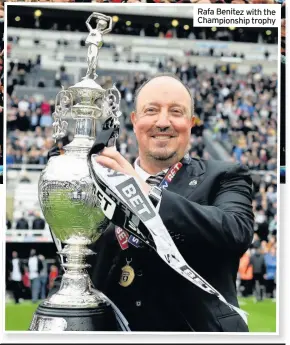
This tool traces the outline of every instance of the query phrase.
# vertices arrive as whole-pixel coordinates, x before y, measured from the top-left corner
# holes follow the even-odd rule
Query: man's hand
[[[150,186],[143,181],[136,172],[132,165],[114,148],[112,147],[108,147],[110,148],[104,148],[104,149],[100,154],[99,156],[96,156],[96,162],[106,167],[116,171],[119,172],[135,177],[141,185],[143,191],[148,194],[149,190],[150,190]]]

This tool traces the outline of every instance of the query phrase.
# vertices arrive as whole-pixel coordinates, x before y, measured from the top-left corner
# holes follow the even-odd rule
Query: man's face
[[[141,157],[146,157],[158,161],[168,161],[168,162],[180,160],[184,155],[187,149],[190,139],[191,129],[194,123],[194,119],[191,113],[191,98],[185,87],[177,80],[165,76],[153,79],[143,87],[138,96],[136,113],[131,113],[131,118],[139,147],[139,153]]]

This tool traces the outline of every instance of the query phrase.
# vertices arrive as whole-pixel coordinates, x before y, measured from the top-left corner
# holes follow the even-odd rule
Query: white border
[[[283,304],[279,305],[281,290],[285,288],[285,282],[288,280],[283,280],[283,285],[280,276],[282,267],[280,263],[280,255],[277,256],[278,264],[277,277],[278,275],[278,290],[279,290],[276,307],[276,332],[234,333],[207,333],[203,332],[195,333],[180,333],[162,332],[158,333],[138,332],[113,332],[109,333],[105,332],[74,332],[56,333],[52,334],[49,332],[20,332],[5,331],[5,285],[0,283],[2,290],[2,320],[1,324],[2,336],[1,342],[38,343],[42,341],[59,341],[59,335],[65,336],[69,343],[79,343],[83,341],[91,343],[98,341],[106,343],[113,342],[119,343],[146,342],[155,342],[159,343],[165,341],[169,343],[175,343],[181,338],[184,343],[190,342],[227,343],[240,342],[249,343],[255,341],[269,343],[285,341],[285,331],[289,331],[289,318],[285,314],[286,302],[283,298]],[[4,81],[5,85],[4,96],[4,119],[6,119],[7,56],[6,42],[7,40],[7,6],[26,6],[49,7],[54,4],[42,3],[20,3],[16,2],[8,3],[6,1],[5,6],[5,66],[5,72]],[[2,196],[3,194],[5,207],[1,208],[5,210],[2,215],[3,227],[1,232],[3,248],[3,254],[2,258],[3,272],[5,272],[6,249],[5,242],[6,217],[6,159],[4,159],[3,165],[3,178],[4,186]],[[277,241],[278,243],[278,252],[289,253],[290,249],[286,250],[282,249],[280,237],[280,193],[280,184],[278,184],[277,207],[278,211],[277,215],[278,229]],[[164,5],[154,4],[136,4],[132,3],[128,6],[194,6],[193,4],[168,4]],[[84,7],[84,3],[58,3],[57,5],[61,7]],[[278,97],[278,106],[277,137],[280,138],[280,98]],[[280,142],[278,139],[277,176],[279,182],[280,170]],[[6,157],[6,137],[7,133],[6,124],[4,120],[3,157]],[[278,56],[280,55],[281,37],[281,25],[278,28]],[[109,3],[104,6],[126,6],[126,4],[122,4]],[[279,62],[277,72],[280,81],[280,64]],[[281,308],[284,312],[284,317],[280,319]],[[97,2],[94,7],[97,9],[101,7]],[[289,33],[289,22],[286,29]],[[283,296],[289,295],[290,288],[288,288],[288,293]],[[290,146],[289,140],[285,147]],[[278,88],[279,96],[280,90],[280,82]],[[280,320],[283,320],[282,330]],[[290,159],[286,155],[286,162]],[[283,245],[286,246],[286,241],[283,241]],[[218,4],[213,4],[213,6],[218,6]],[[286,224],[285,225],[285,231],[287,231]],[[287,277],[286,272],[283,277]],[[222,3],[221,6],[227,6]],[[61,341],[64,342],[63,336]],[[288,96],[286,98],[288,103]]]
[[[290,300],[289,296],[290,286],[289,272],[290,254],[290,233],[289,229],[290,219],[290,213],[288,207],[290,204],[290,191],[289,176],[290,171],[286,163],[290,161],[290,119],[287,110],[290,110],[290,96],[289,89],[290,81],[289,64],[290,30],[289,5],[286,4],[286,58],[286,108],[285,115],[286,119],[285,126],[286,133],[285,140],[285,144],[286,150],[285,154],[286,164],[286,184],[280,186],[281,193],[280,198],[280,204],[281,206],[279,211],[280,221],[280,232],[283,231],[283,235],[280,239],[279,246],[281,252],[279,257],[284,259],[279,265],[280,277],[280,295],[283,299],[280,300],[280,325],[284,341],[290,341],[290,328],[289,324],[290,316]]]

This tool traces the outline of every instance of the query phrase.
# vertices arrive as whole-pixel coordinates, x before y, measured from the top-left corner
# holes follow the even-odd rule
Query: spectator
[[[273,245],[268,253],[265,254],[265,258],[266,272],[265,276],[264,276],[266,284],[266,292],[269,297],[273,299],[275,296],[274,297],[274,292],[276,285],[276,272],[277,264],[276,251],[276,247],[277,246]]]
[[[239,277],[241,281],[240,289],[241,289],[243,297],[247,297],[252,294],[253,286],[252,287],[253,275],[253,267],[250,263],[250,250],[248,250],[242,257],[240,260],[239,271]]]
[[[258,234],[256,233],[258,232],[255,232],[253,238],[252,244],[251,247],[255,249],[256,249],[260,248],[261,244],[261,241]]]
[[[15,304],[19,303],[20,298],[22,298],[22,275],[24,272],[23,263],[21,259],[19,259],[17,251],[13,251],[12,254],[12,258],[9,271],[10,271],[10,283],[11,289],[13,293]]]
[[[17,220],[16,227],[16,229],[22,230],[26,230],[29,229],[29,225],[27,219],[25,218],[25,214],[24,211],[21,218]]]
[[[264,288],[265,284],[264,280],[264,276],[266,269],[265,265],[265,261],[263,252],[262,247],[261,247],[254,249],[254,251],[250,258],[250,260],[249,264],[252,265],[253,269],[253,288],[255,293],[255,297],[257,301],[262,301],[264,298]]]
[[[57,266],[53,265],[52,264],[50,268],[49,279],[49,289],[51,289],[53,287],[54,281],[58,275],[58,270]]]
[[[36,254],[36,250],[35,249],[31,249],[29,258],[28,263],[29,277],[30,281],[31,291],[32,302],[35,303],[38,301],[40,293],[40,273],[43,267],[41,260],[40,260]]]
[[[42,268],[39,275],[40,277],[40,297],[41,299],[45,299],[47,294],[48,273],[48,266],[44,256],[43,255],[39,255],[38,257],[42,264]]]
[[[6,215],[6,229],[11,229],[12,225],[11,220],[10,220],[8,215]]]
[[[40,213],[36,211],[35,213],[35,217],[32,224],[32,229],[39,230],[43,230],[45,227],[45,221],[44,219],[40,217]]]
[[[24,272],[22,277],[23,289],[23,298],[26,299],[30,299],[31,295],[30,290],[31,292],[31,287],[30,283],[28,267],[26,266],[24,266]]]

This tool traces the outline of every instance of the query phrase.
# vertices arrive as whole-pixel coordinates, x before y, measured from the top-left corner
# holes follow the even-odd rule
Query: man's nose
[[[158,116],[157,123],[156,121],[156,126],[160,128],[167,128],[171,126],[167,110],[163,109],[164,110],[161,110]]]

